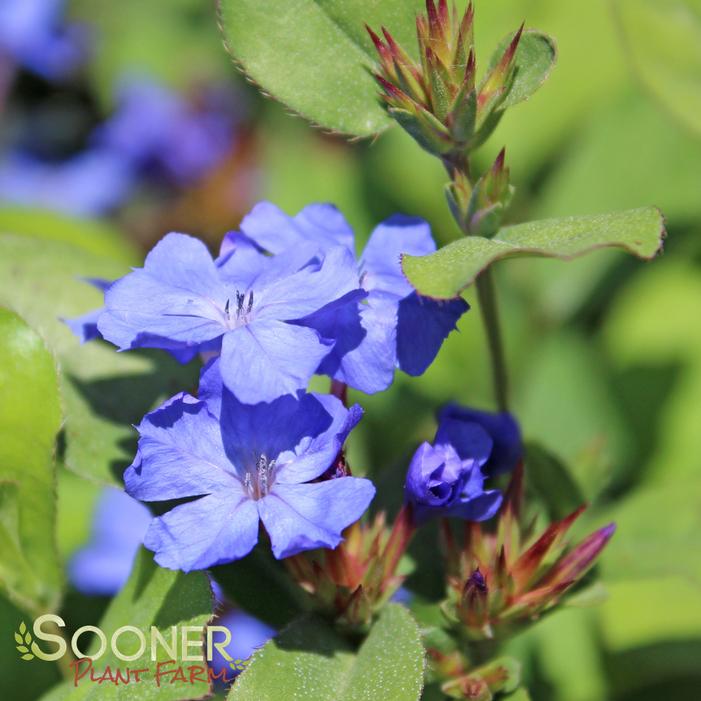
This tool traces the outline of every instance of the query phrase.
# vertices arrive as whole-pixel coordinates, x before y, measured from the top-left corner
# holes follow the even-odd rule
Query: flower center
[[[272,485],[276,460],[269,460],[265,454],[261,454],[258,458],[254,469],[247,471],[244,480],[244,486],[248,494],[252,499],[257,500],[267,495]]]
[[[224,311],[227,321],[230,327],[234,328],[244,324],[248,323],[250,315],[253,309],[254,297],[253,290],[247,296],[245,292],[235,291],[235,305],[232,305],[232,300],[227,298]]]

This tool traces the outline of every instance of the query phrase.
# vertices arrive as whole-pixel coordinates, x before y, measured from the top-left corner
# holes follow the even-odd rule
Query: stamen
[[[251,290],[249,297],[248,305],[247,309],[247,313],[251,313],[253,306],[253,291]]]
[[[230,299],[227,299],[226,301],[225,308],[225,312],[227,319],[230,319]]]

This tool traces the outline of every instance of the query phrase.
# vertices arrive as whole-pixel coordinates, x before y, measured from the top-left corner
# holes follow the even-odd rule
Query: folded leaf
[[[645,260],[652,259],[661,249],[665,234],[664,220],[660,211],[652,206],[618,213],[570,217],[530,222],[501,229],[494,238],[468,237],[456,241],[428,256],[416,257],[407,255],[403,256],[402,265],[404,273],[420,294],[439,299],[453,298],[473,282],[478,274],[494,262],[503,258],[529,256],[557,258],[567,260],[601,248],[621,248]]]

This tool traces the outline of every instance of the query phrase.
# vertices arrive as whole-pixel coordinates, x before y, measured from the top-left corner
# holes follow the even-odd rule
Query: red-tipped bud
[[[613,535],[616,528],[615,523],[611,523],[590,535],[554,566],[550,573],[546,577],[543,583],[557,585],[569,581],[575,581],[583,576]]]

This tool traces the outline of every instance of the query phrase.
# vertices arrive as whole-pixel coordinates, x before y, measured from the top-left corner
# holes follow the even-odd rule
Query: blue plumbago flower
[[[225,384],[241,401],[252,404],[273,399],[305,388],[324,357],[331,351],[334,341],[321,335],[317,330],[301,325],[299,320],[329,305],[333,309],[352,303],[365,294],[358,287],[358,276],[352,256],[348,250],[339,246],[321,253],[314,244],[299,245],[276,256],[266,256],[251,247],[237,246],[216,264],[202,242],[190,236],[172,233],[163,238],[147,256],[144,266],[112,284],[105,294],[105,311],[99,316],[98,329],[103,337],[123,350],[141,347],[186,351],[217,342],[221,348],[221,370]]]
[[[93,134],[93,142],[100,147],[114,151],[130,162],[134,168],[156,170],[170,180],[182,185],[195,181],[224,158],[233,146],[236,130],[236,112],[227,92],[212,88],[201,93],[198,100],[192,101],[166,87],[145,78],[132,77],[122,82],[117,97],[117,111]]]
[[[462,299],[439,301],[419,296],[403,275],[400,263],[401,254],[427,255],[436,249],[429,225],[421,219],[395,215],[379,225],[373,232],[358,262],[362,288],[368,292],[367,298],[357,305],[348,305],[340,309],[324,309],[309,316],[302,323],[318,330],[322,336],[336,339],[335,346],[320,365],[319,372],[367,393],[384,390],[391,384],[397,367],[411,375],[421,375],[433,361],[442,344],[461,316],[470,306]],[[241,224],[241,233],[266,251],[276,254],[290,247],[313,241],[323,248],[342,245],[355,255],[353,231],[337,208],[327,204],[311,204],[292,218],[270,203],[264,202],[257,205]],[[240,238],[240,233],[229,235]]]
[[[493,446],[492,438],[479,424],[448,419],[441,423],[437,432],[434,445],[425,442],[419,447],[411,461],[405,482],[405,500],[413,506],[415,521],[419,524],[435,516],[456,517],[471,521],[481,521],[491,518],[498,510],[502,500],[499,490],[484,490],[485,476],[482,469],[489,459]]]
[[[47,79],[54,79],[63,77],[73,71],[84,58],[87,38],[83,27],[64,23],[62,17],[65,0],[3,0],[0,4],[0,54],[7,54],[17,63]]]
[[[151,521],[144,544],[156,553],[155,559],[161,566],[190,572],[243,558],[257,544],[260,520],[267,531],[275,558],[284,558],[312,548],[334,548],[342,541],[341,531],[359,519],[374,496],[375,488],[368,479],[345,477],[315,482],[336,460],[347,436],[363,414],[358,405],[346,409],[336,397],[302,394],[297,398],[286,396],[267,404],[245,405],[221,386],[218,358],[204,368],[198,399],[181,393],[145,417],[138,428],[140,435],[136,460],[124,473],[127,493],[145,502],[198,497]]]
[[[439,427],[436,438],[453,444],[462,459],[470,457],[471,444],[463,442],[460,437],[467,434],[468,427],[479,427],[486,433],[491,445],[487,459],[481,467],[484,474],[490,477],[512,471],[522,459],[523,449],[520,428],[513,416],[507,412],[497,413],[485,412],[449,403],[438,413]]]
[[[91,595],[114,595],[128,579],[137,550],[141,545],[152,516],[148,509],[142,504],[116,488],[106,488],[97,503],[90,542],[75,554],[69,563],[68,572],[70,580],[76,588],[83,593]]]
[[[123,157],[115,152],[93,147],[63,161],[49,162],[23,152],[11,153],[0,165],[0,200],[22,205],[40,207],[79,216],[88,216],[100,214],[110,211],[121,204],[131,190],[135,175]]]
[[[215,647],[213,656],[210,665],[217,675],[224,672],[227,679],[239,674],[255,651],[265,645],[276,633],[275,629],[264,623],[242,610],[235,609],[225,613],[214,620],[214,625],[226,627],[231,632],[231,641],[225,649],[234,662],[227,661]]]

